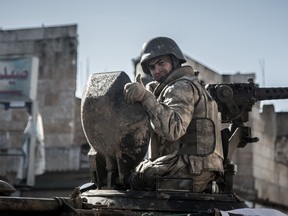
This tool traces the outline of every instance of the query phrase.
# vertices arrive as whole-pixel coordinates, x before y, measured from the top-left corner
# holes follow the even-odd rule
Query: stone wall
[[[287,118],[288,120],[288,112],[278,112],[276,118],[277,124],[277,128],[276,147],[276,161],[285,165],[285,164],[288,165],[288,132],[287,134],[288,123]]]
[[[258,121],[259,126],[261,130],[259,134],[260,141],[252,145],[254,146],[253,150],[254,158],[253,162],[255,182],[255,189],[257,192],[257,198],[259,201],[277,203],[288,207],[288,163],[284,161],[281,162],[281,157],[279,157],[279,153],[281,156],[285,155],[285,148],[282,149],[281,153],[276,151],[278,145],[283,146],[288,146],[288,142],[284,140],[285,141],[281,142],[277,141],[284,137],[287,137],[287,131],[285,136],[285,134],[281,134],[281,130],[277,130],[280,125],[285,126],[281,122],[281,120],[277,117],[279,113],[275,113],[273,105],[263,105],[263,111],[260,116],[260,121]],[[282,115],[282,118],[287,120],[288,116],[288,112],[286,115]],[[286,151],[286,159],[287,157],[287,149]]]
[[[39,60],[37,98],[39,111],[42,116],[45,136],[46,158],[46,171],[54,171],[77,170],[80,166],[81,145],[86,142],[80,123],[80,99],[75,98],[76,84],[78,36],[77,33],[77,25],[68,25],[66,26],[42,27],[36,28],[0,31],[0,57],[3,58],[27,56],[36,56]],[[8,148],[8,154],[14,151],[18,151],[22,147],[23,131],[26,125],[28,116],[25,109],[14,109],[4,110],[4,107],[0,107],[0,119],[1,123],[0,128],[1,131],[8,131],[10,135],[5,148]],[[7,175],[7,172],[15,172],[17,168],[17,161],[19,161],[19,157],[6,156],[0,157],[1,163],[0,175]]]

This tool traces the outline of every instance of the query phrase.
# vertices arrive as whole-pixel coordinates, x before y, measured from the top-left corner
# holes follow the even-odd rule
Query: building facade
[[[39,62],[38,72],[37,95],[36,102],[38,105],[38,111],[42,117],[44,132],[45,154],[46,167],[45,168],[45,175],[58,176],[56,181],[61,181],[62,173],[82,170],[83,169],[87,170],[87,162],[83,157],[83,152],[87,151],[87,144],[81,127],[80,118],[80,99],[75,97],[77,68],[77,58],[78,44],[77,25],[62,26],[44,27],[37,28],[0,31],[0,58],[5,59],[20,58],[24,56],[32,56],[38,58]],[[21,148],[23,144],[23,132],[26,126],[28,117],[26,108],[10,109],[0,106],[0,116],[1,122],[0,129],[2,137],[6,136],[6,141],[2,146],[0,175],[6,178],[10,183],[14,184],[19,165],[19,161],[23,155],[21,154]],[[36,188],[39,184],[45,187],[45,182],[38,182],[37,178],[43,179],[43,176],[36,176]],[[56,182],[55,186],[50,180],[51,187],[61,187]],[[71,187],[67,189],[71,192]]]

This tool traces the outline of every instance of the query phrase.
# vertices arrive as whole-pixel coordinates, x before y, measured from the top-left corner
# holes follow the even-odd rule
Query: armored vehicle
[[[147,133],[149,120],[147,115],[140,104],[127,104],[124,99],[123,90],[124,85],[131,81],[125,72],[108,72],[92,74],[87,82],[83,95],[81,107],[81,120],[84,133],[90,146],[90,150],[88,154],[90,167],[91,181],[86,184],[76,187],[69,197],[37,198],[29,198],[5,196],[0,197],[0,215],[6,215],[110,215],[139,215],[143,216],[170,215],[221,215],[221,212],[235,209],[248,208],[244,200],[237,196],[233,189],[233,179],[237,171],[237,167],[231,160],[234,151],[238,148],[243,148],[246,144],[259,141],[257,137],[251,137],[251,129],[244,124],[250,119],[248,114],[255,103],[260,100],[288,98],[288,88],[259,88],[251,79],[246,83],[220,84],[207,85],[206,89],[215,100],[221,113],[222,122],[231,125],[222,129],[222,139],[224,155],[224,163],[225,173],[222,182],[213,182],[210,190],[204,193],[194,193],[185,188],[174,188],[172,184],[168,186],[162,184],[163,179],[157,179],[155,191],[135,191],[130,189],[125,179],[129,174],[145,157],[148,145],[148,137]],[[14,189],[8,185],[1,190],[6,193]],[[185,181],[188,179],[179,179]]]

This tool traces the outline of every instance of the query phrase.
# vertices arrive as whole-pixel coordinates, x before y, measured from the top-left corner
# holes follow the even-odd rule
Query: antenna
[[[261,59],[260,61],[259,59],[259,64],[261,69],[262,77],[263,86],[265,86],[265,59]]]

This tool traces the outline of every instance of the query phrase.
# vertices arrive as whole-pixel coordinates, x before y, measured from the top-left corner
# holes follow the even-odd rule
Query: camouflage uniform
[[[194,192],[200,192],[204,190],[209,182],[214,179],[217,174],[223,174],[223,153],[221,140],[217,106],[198,79],[195,75],[193,69],[189,66],[183,66],[177,68],[170,72],[165,80],[160,84],[156,81],[146,84],[146,89],[152,92],[156,97],[152,95],[141,102],[144,108],[150,116],[151,136],[149,146],[149,159],[144,161],[136,167],[136,172],[131,175],[130,180],[131,187],[138,190],[154,190],[157,179],[165,185],[164,179],[192,179],[192,183],[188,183],[184,188]],[[180,188],[184,181],[178,181],[171,187]],[[173,185],[170,180],[169,186]]]

